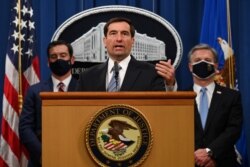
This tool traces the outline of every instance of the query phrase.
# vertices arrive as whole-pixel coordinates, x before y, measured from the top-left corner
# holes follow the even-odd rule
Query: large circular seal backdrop
[[[183,49],[181,38],[175,28],[166,20],[160,16],[150,11],[139,8],[129,6],[117,5],[113,5],[109,6],[103,6],[89,9],[76,14],[71,17],[64,22],[55,32],[51,40],[64,40],[71,43],[80,38],[83,34],[87,32],[94,27],[96,27],[99,23],[106,22],[110,19],[114,17],[125,17],[131,20],[135,27],[136,31],[141,34],[145,34],[150,37],[154,38],[165,43],[165,53],[166,59],[171,59],[173,65],[177,68],[180,63],[182,57]],[[80,68],[84,69],[101,62],[83,62],[76,62],[73,68]],[[72,73],[80,73],[82,70],[76,70]],[[150,62],[154,63],[158,61],[155,60]]]

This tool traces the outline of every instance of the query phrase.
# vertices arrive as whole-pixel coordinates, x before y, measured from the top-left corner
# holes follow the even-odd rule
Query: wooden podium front
[[[117,92],[113,93],[101,92],[67,92],[63,93],[41,92],[42,104],[42,165],[45,167],[67,167],[71,166],[78,167],[91,167],[98,166],[88,152],[85,142],[85,128],[93,116],[99,111],[108,105],[117,104],[123,104],[131,106],[141,111],[148,121],[151,126],[153,137],[153,145],[148,157],[142,164],[143,167],[161,167],[165,166],[170,167],[194,167],[194,103],[195,93],[191,92]]]

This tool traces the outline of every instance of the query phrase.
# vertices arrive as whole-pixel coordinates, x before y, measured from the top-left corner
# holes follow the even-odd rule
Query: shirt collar
[[[72,77],[72,75],[69,76],[65,79],[62,81],[61,81],[57,79],[53,76],[50,77],[52,77],[53,87],[57,87],[57,85],[61,82],[63,82],[65,86],[66,89],[64,90],[68,90],[68,87]]]
[[[209,94],[212,94],[215,88],[215,84],[216,83],[212,82],[207,86],[206,85],[207,91]],[[193,86],[193,90],[198,94],[199,94],[202,87],[200,85],[194,84]]]
[[[123,69],[121,70],[126,70],[131,59],[131,56],[130,55],[126,57],[126,58],[119,62],[119,66]],[[112,73],[112,69],[114,65],[114,60],[113,60],[110,58],[109,57],[108,64],[108,72],[111,73]]]

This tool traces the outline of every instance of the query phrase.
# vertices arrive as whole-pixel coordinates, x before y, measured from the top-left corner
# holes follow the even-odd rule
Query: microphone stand
[[[117,62],[115,60],[114,65],[114,70],[115,74],[114,78],[115,76],[116,86],[116,91],[118,91],[119,87],[118,89],[119,83],[119,67]]]

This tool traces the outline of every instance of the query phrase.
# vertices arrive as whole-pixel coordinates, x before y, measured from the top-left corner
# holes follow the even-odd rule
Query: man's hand
[[[216,165],[215,161],[210,157],[209,156],[206,151],[205,149],[199,149],[194,152],[195,160],[195,164],[201,167],[215,167]]]
[[[169,61],[159,61],[159,63],[157,63],[155,68],[157,71],[157,73],[165,79],[167,86],[174,86],[175,82],[175,69],[173,65],[171,65],[171,59],[167,60]]]

